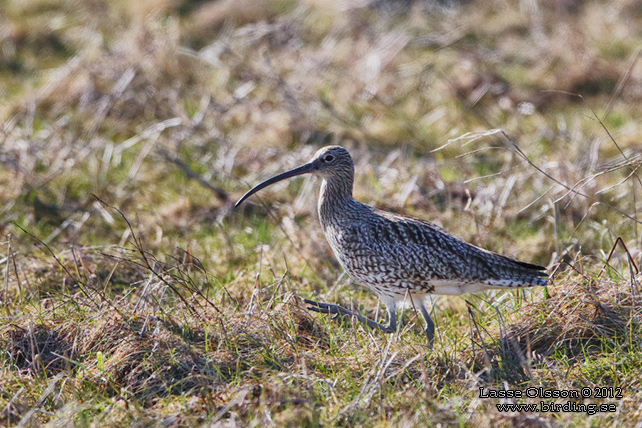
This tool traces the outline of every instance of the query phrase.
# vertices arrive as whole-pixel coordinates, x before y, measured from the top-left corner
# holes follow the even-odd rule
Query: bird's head
[[[338,177],[346,175],[354,176],[354,166],[352,158],[349,152],[344,148],[340,146],[328,146],[318,150],[312,159],[308,164],[313,164],[316,169],[314,171],[325,178]]]
[[[339,180],[343,180],[351,187],[354,174],[354,166],[352,158],[350,154],[345,148],[338,146],[329,146],[319,149],[308,163],[271,178],[257,185],[240,198],[234,206],[237,207],[250,196],[256,192],[272,184],[285,179],[303,174],[314,173],[321,175],[324,179],[329,180],[334,179]]]

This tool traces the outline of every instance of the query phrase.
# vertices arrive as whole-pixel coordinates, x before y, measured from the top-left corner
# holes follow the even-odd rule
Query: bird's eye
[[[334,156],[329,154],[327,155],[322,159],[326,162],[332,162],[334,160]]]

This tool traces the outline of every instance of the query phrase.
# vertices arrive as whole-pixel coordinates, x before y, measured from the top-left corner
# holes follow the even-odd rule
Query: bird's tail
[[[548,275],[545,267],[519,261],[500,255],[496,255],[497,257],[496,277],[487,279],[485,283],[490,286],[499,288],[514,287],[545,286],[548,284]]]

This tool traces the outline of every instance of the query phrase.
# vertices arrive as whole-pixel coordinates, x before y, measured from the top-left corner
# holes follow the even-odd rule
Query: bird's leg
[[[389,317],[389,325],[384,325],[376,322],[366,317],[349,310],[336,304],[323,303],[310,300],[304,298],[304,302],[310,305],[307,309],[316,312],[330,314],[335,314],[343,316],[353,317],[363,324],[371,328],[379,330],[385,333],[394,333],[397,327],[396,310],[392,307],[388,307]]]
[[[428,338],[430,346],[432,347],[434,343],[435,326],[426,308],[425,302],[420,305],[420,311],[426,322],[426,327],[425,332]]]

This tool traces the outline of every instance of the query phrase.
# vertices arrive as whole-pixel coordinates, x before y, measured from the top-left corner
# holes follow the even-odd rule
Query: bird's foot
[[[385,333],[395,333],[395,328],[389,325],[383,325],[361,315],[353,312],[341,306],[334,304],[313,301],[308,299],[304,299],[304,302],[312,306],[308,306],[307,309],[315,312],[329,314],[335,314],[335,318],[339,316],[353,317],[363,324],[371,328],[379,330]]]
[[[315,312],[329,314],[339,314],[349,316],[351,316],[355,314],[351,311],[336,304],[332,304],[320,302],[313,301],[308,299],[304,299],[304,302],[310,305],[307,309]]]
[[[433,348],[434,344],[434,327],[433,325],[432,329],[429,327],[425,329],[425,332],[428,340],[428,344],[430,348]]]
[[[427,337],[429,346],[431,349],[434,345],[435,329],[435,325],[430,316],[424,304],[419,308],[421,313],[425,320],[426,324],[425,333]]]

